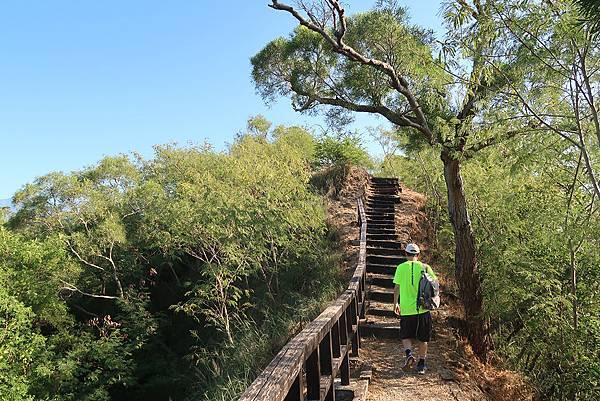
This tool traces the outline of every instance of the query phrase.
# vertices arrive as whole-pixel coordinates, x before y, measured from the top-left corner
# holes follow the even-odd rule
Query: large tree
[[[471,224],[461,171],[461,164],[481,150],[519,134],[543,129],[515,99],[504,91],[511,84],[519,85],[525,68],[522,55],[513,46],[493,11],[496,2],[481,0],[449,2],[443,7],[448,32],[443,42],[436,41],[431,33],[409,24],[405,10],[392,0],[378,2],[373,10],[348,17],[338,0],[296,1],[294,5],[272,0],[270,7],[291,14],[300,25],[289,38],[278,38],[272,41],[252,59],[254,80],[261,95],[269,102],[279,96],[291,96],[294,109],[303,112],[316,112],[321,109],[378,114],[396,126],[409,131],[416,146],[431,146],[437,150],[443,162],[449,213],[455,237],[455,275],[464,307],[469,339],[475,352],[485,360],[490,347],[487,325],[483,313],[483,302],[475,239]],[[494,58],[493,65],[486,61]]]

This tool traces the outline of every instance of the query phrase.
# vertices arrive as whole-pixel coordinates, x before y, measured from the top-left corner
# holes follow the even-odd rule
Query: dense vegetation
[[[205,147],[158,146],[151,160],[121,156],[105,158],[93,167],[67,174],[51,173],[26,186],[13,197],[19,209],[0,230],[0,325],[5,329],[0,337],[0,398],[4,400],[139,400],[232,399],[298,327],[298,322],[314,317],[341,287],[324,216],[324,200],[319,189],[308,184],[313,171],[336,159],[351,161],[366,154],[356,146],[327,137],[317,139],[299,127],[274,127],[261,116],[250,120],[249,134],[240,136],[224,154]],[[343,144],[330,151],[321,146],[332,142]]]
[[[521,371],[529,376],[541,399],[568,400],[595,400],[600,382],[600,355],[598,345],[600,338],[600,305],[597,301],[600,278],[600,222],[595,197],[581,180],[581,164],[576,153],[567,151],[564,144],[542,135],[512,141],[497,149],[489,150],[465,165],[464,173],[473,219],[474,230],[478,234],[477,255],[481,265],[486,317],[489,321],[496,355],[502,359],[505,367]],[[429,195],[431,220],[436,223],[435,256],[440,264],[452,263],[453,237],[447,216],[443,211],[446,203],[439,159],[429,150],[406,150],[406,156],[390,156],[383,167],[384,174],[399,176],[407,185]]]
[[[269,6],[300,23],[291,35],[274,39],[252,58],[256,87],[267,101],[289,96],[296,111],[318,113],[341,122],[353,112],[377,114],[390,122],[395,130],[380,132],[383,146],[399,140],[405,156],[387,155],[381,166],[384,175],[396,175],[431,196],[443,261],[453,261],[455,281],[465,310],[466,333],[475,352],[483,362],[498,354],[512,367],[519,368],[531,377],[543,399],[596,400],[600,376],[598,353],[599,327],[598,280],[600,262],[598,213],[600,150],[600,115],[597,99],[600,94],[600,39],[597,33],[597,8],[592,1],[549,0],[444,1],[442,9],[446,32],[439,36],[411,24],[405,10],[394,0],[378,0],[372,10],[350,15],[337,0],[290,2],[273,0]]]

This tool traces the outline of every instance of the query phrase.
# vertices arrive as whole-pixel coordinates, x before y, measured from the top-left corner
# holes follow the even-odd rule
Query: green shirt
[[[431,267],[419,261],[407,261],[399,265],[398,265],[394,276],[393,283],[399,286],[400,304],[401,316],[413,315],[427,313],[428,310],[421,308],[417,308],[417,297],[422,270],[424,268],[426,268],[428,273],[435,279],[437,278],[431,268]]]

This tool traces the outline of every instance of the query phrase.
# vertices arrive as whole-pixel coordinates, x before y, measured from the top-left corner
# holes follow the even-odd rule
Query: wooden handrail
[[[366,262],[366,229],[367,221],[362,197],[357,199],[358,221],[360,228],[359,255],[356,269],[346,290],[298,334],[286,344],[242,395],[239,401],[335,401],[334,379],[339,373],[342,385],[348,385],[350,380],[349,356],[358,356],[360,344],[359,321],[364,314],[365,304]]]

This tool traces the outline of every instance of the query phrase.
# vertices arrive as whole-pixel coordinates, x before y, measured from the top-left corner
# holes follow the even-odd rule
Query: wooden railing
[[[366,226],[367,222],[363,199],[358,198],[358,222],[360,227],[359,256],[357,266],[346,291],[334,301],[314,320],[307,325],[300,333],[290,340],[242,395],[239,401],[334,401],[335,397],[334,379],[339,373],[342,385],[348,385],[350,381],[350,355],[358,356],[360,344],[359,324],[360,318],[364,317],[366,268]]]

